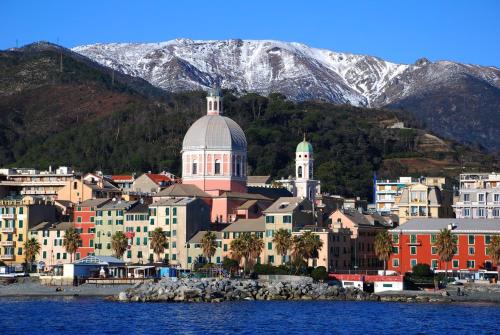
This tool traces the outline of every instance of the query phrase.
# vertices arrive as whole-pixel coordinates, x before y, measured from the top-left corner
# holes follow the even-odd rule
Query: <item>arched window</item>
[[[212,101],[209,101],[209,108],[207,109],[212,110]]]
[[[298,178],[302,178],[303,173],[303,169],[302,166],[299,166],[298,169],[298,173],[297,171]]]
[[[220,160],[216,159],[218,160],[215,160],[214,169],[214,174],[217,175],[221,174],[221,164]]]
[[[237,176],[241,176],[241,160],[239,156],[236,159],[237,163],[236,164],[236,174]]]
[[[197,173],[197,161],[193,161],[192,166],[192,175],[196,175]]]
[[[217,103],[217,101],[214,101],[214,109],[215,111],[218,110]]]

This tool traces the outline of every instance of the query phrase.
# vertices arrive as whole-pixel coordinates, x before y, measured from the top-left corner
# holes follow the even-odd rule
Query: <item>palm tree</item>
[[[277,253],[282,256],[282,263],[284,263],[284,260],[288,252],[288,250],[290,250],[292,246],[292,237],[290,232],[286,229],[280,228],[282,229],[277,230],[275,235],[273,239],[273,244],[275,245]]]
[[[31,269],[36,256],[37,255],[39,254],[41,248],[40,244],[36,238],[33,237],[29,239],[25,242],[25,244],[26,262],[30,265],[29,269]]]
[[[387,263],[392,253],[392,241],[391,237],[388,232],[385,230],[378,233],[375,238],[374,245],[375,252],[379,260],[383,261],[384,267],[384,276],[386,275]]]
[[[124,253],[127,249],[128,243],[128,239],[122,231],[118,231],[112,236],[111,240],[112,248],[117,258],[122,258],[122,257]]]
[[[237,238],[232,240],[230,244],[231,257],[239,262],[237,263],[240,264],[241,260],[244,256],[244,249],[245,249],[244,245],[244,241],[239,237]]]
[[[74,255],[81,244],[82,240],[79,233],[77,232],[75,228],[71,227],[65,231],[65,233],[63,241],[63,245],[66,251],[70,254],[71,260],[73,263]]]
[[[291,254],[293,263],[297,266],[300,266],[300,263],[302,263],[304,258],[305,252],[305,245],[304,241],[303,236],[297,236],[297,235],[292,237],[292,245],[291,250],[292,248]]]
[[[441,261],[445,262],[445,272],[446,278],[448,275],[448,264],[452,259],[455,253],[457,247],[457,243],[450,229],[442,229],[437,236],[435,245],[437,249],[437,252]]]
[[[488,245],[487,250],[488,255],[491,257],[493,263],[497,265],[498,278],[500,281],[500,235],[493,235],[491,238],[490,244]]]
[[[217,237],[215,233],[210,231],[207,231],[204,235],[201,240],[202,250],[203,250],[203,254],[207,259],[209,264],[211,263],[211,259],[215,254],[217,246]]]
[[[254,234],[253,234],[249,237],[247,245],[248,249],[248,255],[249,261],[251,264],[255,264],[257,259],[260,255],[262,251],[264,248],[264,243],[263,239]]]
[[[157,256],[158,263],[159,262],[161,262],[161,254],[164,252],[166,243],[167,243],[167,238],[162,228],[158,227],[151,233],[150,242],[150,246],[153,251]]]
[[[318,252],[318,251],[322,249],[323,243],[323,242],[317,234],[313,234],[311,231],[307,231],[302,234],[302,238],[304,242],[304,256],[306,259],[307,267],[310,263],[308,262],[310,258],[317,258]]]

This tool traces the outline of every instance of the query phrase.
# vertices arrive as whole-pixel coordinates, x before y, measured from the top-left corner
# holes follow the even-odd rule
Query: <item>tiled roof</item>
[[[268,208],[263,212],[268,213],[289,213],[293,211],[302,203],[306,200],[306,198],[294,197],[280,197]]]
[[[265,223],[264,216],[254,219],[240,219],[234,222],[224,229],[223,232],[261,232],[265,231]]]
[[[173,197],[193,197],[210,198],[211,196],[207,193],[203,191],[195,185],[185,184],[174,184],[161,191],[154,195],[153,197],[164,197],[168,196]]]
[[[82,203],[77,206],[86,207],[100,207],[107,203],[108,202],[112,200],[108,198],[98,198],[96,199],[91,199],[83,201]]]
[[[74,222],[58,222],[54,223],[48,222],[43,222],[29,229],[31,231],[53,230],[59,230],[64,231],[75,226]]]
[[[173,181],[168,176],[160,174],[155,174],[147,173],[146,176],[152,180],[155,184],[160,185],[160,183],[167,183]]]
[[[134,177],[131,175],[113,175],[109,178],[113,181],[116,182],[132,182],[134,181]]]
[[[165,206],[184,206],[196,200],[195,198],[177,198],[173,199],[167,199],[158,201],[153,203],[149,205],[150,207]]]
[[[134,206],[126,212],[127,214],[130,213],[148,213],[149,209],[149,206],[146,204],[139,204],[135,206]]]
[[[201,243],[201,241],[203,237],[207,232],[208,231],[199,231],[187,242],[190,243]],[[218,231],[214,231],[215,235],[216,233],[217,240],[221,240],[222,238],[222,232]]]
[[[263,196],[267,198],[275,200],[281,197],[292,197],[293,195],[291,192],[284,188],[278,187],[279,188],[269,187],[254,187],[250,186],[248,187],[247,188],[247,192],[251,194],[258,194]]]
[[[447,229],[450,224],[455,225],[451,232],[458,233],[487,233],[496,234],[500,233],[500,219],[467,219],[445,218],[425,218],[421,219],[412,219],[403,224],[402,225],[391,230],[391,232],[403,233],[407,232],[409,233],[413,232],[418,233],[436,233],[443,229]]]
[[[247,183],[250,184],[266,184],[271,182],[271,176],[267,175],[268,176],[247,176]]]

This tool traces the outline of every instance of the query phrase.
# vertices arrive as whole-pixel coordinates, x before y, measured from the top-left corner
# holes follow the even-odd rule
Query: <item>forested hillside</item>
[[[0,81],[0,114],[3,121],[0,125],[0,165],[23,166],[46,168],[50,165],[69,164],[82,171],[102,170],[106,173],[117,173],[166,170],[179,174],[181,145],[184,134],[192,123],[205,113],[205,92],[195,92],[166,95],[152,94],[146,83],[130,83],[128,78],[113,75],[111,71],[59,49],[45,48],[41,50],[8,51],[0,53],[0,71],[6,74]],[[407,114],[402,112],[340,106],[322,102],[292,103],[280,94],[272,94],[267,98],[253,94],[238,97],[226,90],[224,100],[225,114],[240,124],[247,135],[249,174],[269,174],[279,178],[292,174],[295,147],[305,134],[315,149],[315,177],[321,180],[323,191],[347,195],[370,196],[372,175],[375,170],[381,176],[444,174],[454,176],[464,169],[498,169],[498,160],[475,149],[440,139],[417,128],[418,124]],[[413,129],[392,129],[388,127],[399,120]],[[61,53],[63,65],[61,70]]]

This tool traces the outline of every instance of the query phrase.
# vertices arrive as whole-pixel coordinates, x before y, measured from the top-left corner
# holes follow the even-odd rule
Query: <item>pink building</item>
[[[35,237],[38,241],[41,248],[39,253],[36,258],[36,262],[43,262],[45,270],[50,270],[55,266],[71,262],[73,255],[67,253],[63,244],[65,233],[67,229],[74,227],[74,222],[63,222],[55,223],[43,222],[29,229],[30,237]]]

